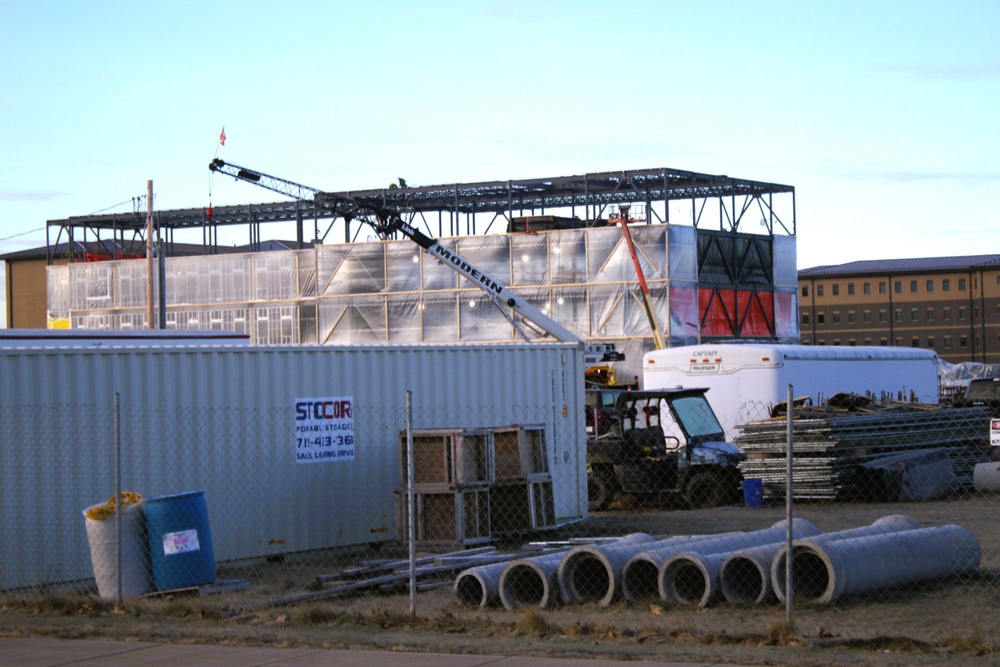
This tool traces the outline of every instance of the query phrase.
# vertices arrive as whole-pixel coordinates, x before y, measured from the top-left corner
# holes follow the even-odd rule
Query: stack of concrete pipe
[[[631,602],[657,598],[682,605],[708,606],[721,597],[732,603],[764,604],[777,598],[784,601],[787,525],[783,520],[764,530],[660,539],[636,533],[611,543],[583,545],[530,557],[467,569],[456,579],[454,590],[461,601],[485,607],[500,602],[509,610],[525,606],[552,607],[561,602],[595,602],[604,607],[621,597]],[[860,528],[823,534],[809,521],[793,519],[793,582],[796,598],[827,604],[841,597],[905,583],[975,571],[982,557],[979,543],[971,532],[956,525],[922,529],[914,519],[892,514]]]

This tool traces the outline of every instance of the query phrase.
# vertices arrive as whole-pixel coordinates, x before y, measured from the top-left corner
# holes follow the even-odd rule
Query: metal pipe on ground
[[[699,550],[678,553],[666,559],[660,567],[658,575],[658,589],[661,599],[685,606],[696,605],[701,608],[705,608],[720,596],[719,578],[722,565],[731,553],[736,550],[777,543],[787,537],[787,521],[781,521],[771,528],[735,537],[729,540],[704,544]],[[795,538],[816,536],[821,533],[816,526],[804,519],[792,519],[792,533]]]
[[[766,529],[748,532],[735,532],[656,543],[629,559],[622,569],[619,588],[623,597],[632,602],[658,598],[665,599],[660,581],[663,564],[673,556],[687,552],[715,553],[732,551],[776,541],[786,535],[786,521],[783,520]],[[818,528],[804,519],[793,519],[793,533],[804,537],[821,533]]]
[[[775,557],[785,544],[778,543],[735,551],[728,556],[722,565],[719,575],[719,584],[722,594],[729,603],[751,603],[759,605],[773,601],[776,597],[772,583],[771,567]],[[845,539],[874,534],[881,534],[919,528],[919,523],[914,519],[901,515],[890,515],[880,518],[868,526],[822,534],[825,539]]]
[[[981,559],[981,547],[976,537],[964,527],[948,525],[841,539],[829,540],[822,536],[797,540],[793,543],[793,582],[795,597],[812,603],[829,604],[844,596],[859,594],[915,582],[974,572],[979,566]],[[785,600],[784,570],[787,546],[782,546],[771,565],[772,586],[780,599]]]

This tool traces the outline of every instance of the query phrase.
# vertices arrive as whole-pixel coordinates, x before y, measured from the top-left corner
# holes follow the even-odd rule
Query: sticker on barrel
[[[162,538],[164,553],[165,556],[176,555],[198,551],[200,547],[197,529],[187,530],[164,534]]]

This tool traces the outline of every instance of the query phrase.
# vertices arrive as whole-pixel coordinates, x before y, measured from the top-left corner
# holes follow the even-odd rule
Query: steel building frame
[[[309,240],[324,241],[338,223],[343,229],[345,242],[357,241],[367,219],[343,208],[346,200],[398,211],[414,226],[423,226],[431,236],[461,236],[506,231],[508,223],[517,215],[543,215],[561,212],[581,219],[581,227],[602,224],[613,214],[612,205],[644,204],[647,223],[671,223],[669,202],[691,200],[690,225],[734,233],[751,223],[756,226],[751,233],[794,236],[796,232],[794,186],[664,168],[592,173],[572,176],[413,187],[404,186],[359,191],[325,192],[299,185],[315,196],[310,200],[231,206],[154,211],[155,234],[169,257],[177,230],[201,229],[204,254],[219,253],[218,232],[221,227],[246,226],[249,232],[249,250],[257,250],[262,240],[261,226],[270,223],[295,223],[300,246]],[[90,236],[99,241],[110,234],[113,248],[135,248],[145,243],[146,213],[140,212],[82,216],[47,221],[47,247],[51,249],[63,241],[87,243]],[[314,238],[306,239],[306,221],[313,221]],[[288,192],[289,197],[302,197],[301,193]]]

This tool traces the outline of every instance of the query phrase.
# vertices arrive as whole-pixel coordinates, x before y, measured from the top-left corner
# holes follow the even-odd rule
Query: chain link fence
[[[748,405],[732,449],[719,448],[689,425],[675,434],[655,421],[689,408],[666,402],[628,406],[593,403],[585,416],[588,443],[563,441],[581,431],[553,430],[551,406],[519,405],[516,420],[487,406],[446,414],[424,408],[354,410],[348,423],[335,404],[303,407],[337,428],[286,432],[296,409],[171,408],[139,403],[111,411],[106,405],[8,405],[2,408],[3,532],[0,596],[12,601],[56,594],[140,604],[163,596],[197,595],[229,617],[309,604],[341,609],[385,608],[412,614],[443,609],[454,615],[545,610],[558,627],[636,626],[667,629],[678,624],[738,635],[785,619],[803,633],[861,639],[884,634],[940,643],[958,636],[993,646],[1000,565],[998,423],[991,406],[837,395],[821,404],[793,397],[790,421],[788,405]],[[108,503],[127,490],[121,513]]]

